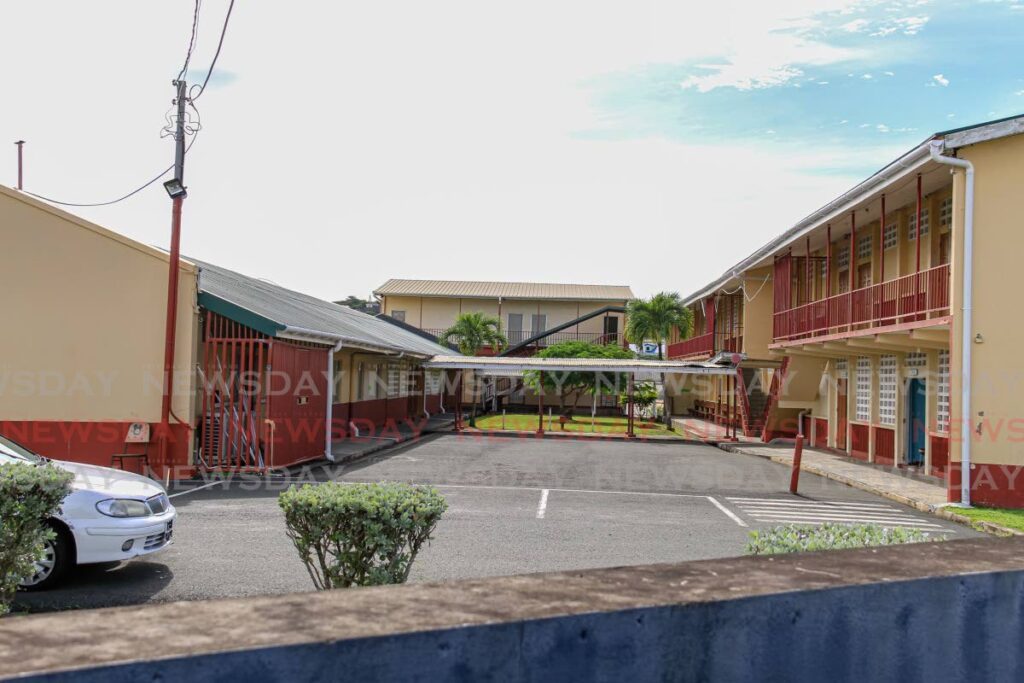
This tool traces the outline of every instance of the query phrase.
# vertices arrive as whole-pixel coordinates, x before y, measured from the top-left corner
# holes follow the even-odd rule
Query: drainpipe
[[[948,165],[965,170],[964,265],[962,299],[963,321],[961,346],[962,350],[961,381],[961,410],[966,419],[963,426],[969,427],[972,421],[971,400],[972,350],[973,248],[974,174],[974,166],[968,161],[942,155],[943,141],[933,139],[929,148],[931,159],[938,163]],[[961,506],[970,507],[970,477],[972,437],[970,429],[962,441],[961,464]],[[918,240],[920,243],[920,222],[918,222]]]
[[[343,347],[343,341],[339,340],[331,350],[328,355],[327,372],[327,379],[328,383],[327,392],[326,417],[325,446],[325,456],[329,461],[334,462],[334,457],[332,453],[332,433],[333,409],[335,382],[334,373],[334,355]]]
[[[803,429],[803,417],[811,411],[805,409],[798,412],[798,436],[803,437],[805,436]]]

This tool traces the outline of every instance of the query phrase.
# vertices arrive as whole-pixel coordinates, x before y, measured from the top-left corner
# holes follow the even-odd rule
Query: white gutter
[[[325,447],[325,456],[328,461],[334,462],[334,457],[332,453],[332,433],[334,390],[335,386],[334,369],[334,355],[343,347],[343,341],[339,340],[328,354],[327,369],[327,393],[326,416]]]
[[[971,426],[973,422],[971,404],[972,346],[973,248],[974,178],[974,167],[969,161],[943,155],[944,143],[936,139],[929,147],[931,160],[965,170],[964,259],[962,295],[962,309],[963,313],[961,346],[962,350],[961,369],[961,412],[963,425],[968,431],[961,440],[961,497],[960,506],[970,507],[970,479],[972,431]]]

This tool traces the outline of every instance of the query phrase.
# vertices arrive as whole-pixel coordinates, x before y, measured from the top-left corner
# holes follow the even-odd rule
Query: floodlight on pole
[[[166,181],[163,185],[170,198],[174,199],[187,196],[187,189],[183,184],[181,180],[177,178],[173,178],[173,179]]]

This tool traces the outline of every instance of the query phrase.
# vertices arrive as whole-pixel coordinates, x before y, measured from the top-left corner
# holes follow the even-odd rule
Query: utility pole
[[[180,262],[180,237],[182,206],[186,193],[184,183],[185,136],[185,121],[187,97],[187,83],[183,80],[177,80],[172,82],[176,89],[177,116],[173,135],[175,146],[174,178],[163,185],[172,199],[172,216],[165,332],[165,344],[159,451],[159,462],[161,466],[168,467],[168,449],[170,438],[170,420],[172,399],[178,299],[178,286]]]

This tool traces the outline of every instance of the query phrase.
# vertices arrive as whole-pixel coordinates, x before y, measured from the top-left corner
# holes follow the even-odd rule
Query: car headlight
[[[96,503],[96,509],[101,513],[107,516],[120,518],[149,516],[151,512],[145,502],[133,499],[106,499]]]

